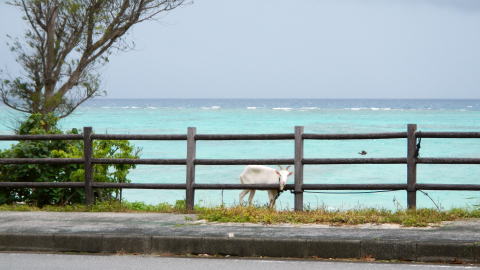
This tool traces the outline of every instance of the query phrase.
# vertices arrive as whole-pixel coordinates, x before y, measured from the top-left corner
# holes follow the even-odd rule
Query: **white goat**
[[[258,165],[247,165],[240,176],[240,180],[241,184],[279,184],[279,190],[271,190],[267,190],[269,198],[269,207],[274,208],[278,192],[283,190],[288,178],[292,173],[288,171],[289,166],[284,169],[280,166],[280,171],[269,167]],[[242,204],[244,196],[249,192],[250,192],[248,203],[252,206],[252,201],[256,191],[257,190],[252,189],[248,190],[245,190],[240,193],[239,199],[239,203]]]

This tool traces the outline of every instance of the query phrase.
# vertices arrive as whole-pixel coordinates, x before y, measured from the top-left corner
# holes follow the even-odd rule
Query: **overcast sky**
[[[480,98],[480,0],[237,0],[195,0],[192,4],[172,11],[157,22],[146,22],[134,28],[129,37],[137,43],[135,50],[115,55],[102,71],[104,87],[110,98]],[[0,67],[14,73],[17,69],[14,58],[7,49],[5,34],[21,37],[24,25],[20,19],[20,13],[2,2],[0,6]]]

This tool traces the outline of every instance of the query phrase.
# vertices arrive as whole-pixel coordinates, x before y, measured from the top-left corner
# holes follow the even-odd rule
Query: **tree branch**
[[[2,99],[2,101],[4,104],[12,109],[22,112],[27,113],[32,113],[32,111],[31,110],[23,109],[19,107],[12,104],[10,104],[9,100],[6,96],[6,95],[3,90],[0,90],[0,94]]]
[[[65,118],[82,103],[98,94],[98,77],[92,73],[93,69],[106,63],[108,56],[115,50],[121,50],[126,48],[123,38],[133,25],[151,19],[159,13],[171,10],[183,4],[184,0],[71,0],[67,1],[59,0],[13,0],[9,3],[22,9],[25,14],[25,20],[30,28],[25,35],[26,40],[24,44],[34,50],[26,50],[21,43],[16,41],[12,47],[17,56],[17,62],[21,64],[26,74],[22,76],[21,81],[13,82],[9,86],[8,91],[2,91],[2,100],[10,107],[24,112],[39,111],[43,113],[54,112]],[[76,97],[71,93],[82,93]],[[81,90],[84,86],[86,91]]]

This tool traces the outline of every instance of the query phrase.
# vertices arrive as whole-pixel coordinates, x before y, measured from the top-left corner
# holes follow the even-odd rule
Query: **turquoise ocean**
[[[81,106],[72,115],[61,121],[61,127],[66,130],[91,125],[97,134],[185,134],[188,127],[197,127],[197,133],[205,134],[260,133],[293,133],[294,126],[304,126],[307,133],[358,133],[406,131],[407,124],[415,123],[420,131],[480,131],[480,100],[414,100],[332,99],[95,99]],[[305,183],[406,183],[406,165],[361,165],[305,165]],[[362,157],[357,153],[364,150],[368,153],[365,157],[406,157],[406,139],[401,139],[387,140],[305,141],[305,158],[333,158]],[[197,148],[197,158],[293,158],[294,146],[292,141],[198,141]],[[384,193],[364,194],[334,194],[306,193],[304,197],[305,205],[310,208],[322,207],[344,209],[362,207],[372,207],[394,209],[406,207],[406,191],[397,191]],[[420,165],[417,169],[417,183],[439,183],[480,184],[480,165]],[[480,139],[423,139],[420,153],[421,157],[480,157]],[[131,172],[130,177],[134,183],[185,183],[185,166],[169,166],[141,165]],[[141,158],[186,158],[186,143],[182,141],[132,141],[141,150]],[[196,166],[196,183],[239,183],[239,176],[244,166]],[[446,191],[427,191],[431,198],[443,208],[472,206],[480,203],[480,192]],[[124,190],[124,199],[131,201],[142,201],[147,203],[174,202],[185,198],[185,192],[180,190]],[[196,202],[208,206],[224,204],[229,205],[237,204],[239,191],[199,190],[196,194]],[[12,128],[22,116],[4,106],[0,106],[0,134],[13,134]],[[293,209],[293,195],[286,191],[280,196],[277,208]],[[435,207],[430,199],[419,192],[417,196],[419,207]],[[258,190],[255,200],[258,204],[265,204],[267,200],[266,192]],[[0,142],[0,147],[4,148],[14,142]],[[293,176],[288,182],[293,184]]]

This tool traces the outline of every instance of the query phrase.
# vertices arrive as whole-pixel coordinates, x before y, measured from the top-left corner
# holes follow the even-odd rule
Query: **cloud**
[[[453,8],[461,11],[470,12],[479,12],[480,10],[480,1],[478,0],[423,0],[425,3],[443,8]]]

